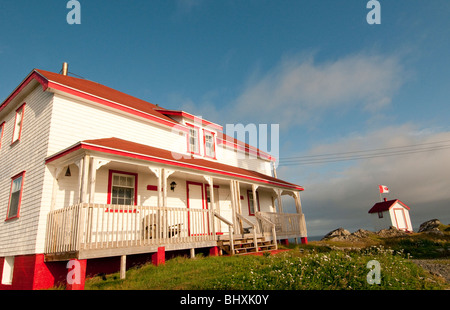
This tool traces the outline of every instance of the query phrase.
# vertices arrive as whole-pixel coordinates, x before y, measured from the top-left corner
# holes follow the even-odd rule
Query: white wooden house
[[[0,105],[0,212],[5,218],[0,223],[0,289],[34,289],[52,286],[67,275],[67,261],[76,260],[81,264],[83,276],[96,259],[103,259],[101,266],[107,266],[107,259],[120,259],[122,271],[127,259],[150,252],[156,262],[163,260],[166,251],[210,249],[210,254],[225,253],[232,254],[276,248],[276,241],[296,237],[307,243],[306,227],[300,200],[301,186],[274,177],[272,156],[225,134],[222,126],[196,117],[186,112],[166,109],[94,82],[67,75],[67,66],[61,74],[34,69]],[[283,213],[281,195],[290,195],[295,203],[297,213]]]
[[[389,201],[384,197],[384,201],[374,204],[372,208],[369,211],[369,215],[370,213],[376,230],[387,229],[392,226],[398,229],[403,231],[412,232],[413,230],[409,213],[410,208],[405,204],[398,199],[390,200]]]

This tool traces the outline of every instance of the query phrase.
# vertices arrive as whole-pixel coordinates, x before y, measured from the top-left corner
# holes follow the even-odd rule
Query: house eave
[[[49,164],[70,155],[74,152],[82,150],[81,151],[101,154],[102,156],[109,155],[131,158],[135,160],[154,163],[162,165],[166,165],[183,169],[199,171],[203,173],[208,173],[247,181],[248,182],[255,182],[264,185],[268,185],[283,189],[287,189],[297,191],[304,191],[303,187],[294,184],[281,182],[244,174],[215,168],[196,164],[183,162],[173,159],[164,158],[147,154],[125,150],[117,148],[81,141],[61,151],[46,158],[44,163]],[[179,154],[180,156],[184,156],[183,154]]]

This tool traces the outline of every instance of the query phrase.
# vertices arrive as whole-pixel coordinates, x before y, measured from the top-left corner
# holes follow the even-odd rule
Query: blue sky
[[[81,25],[70,25],[66,22],[67,0],[44,1],[19,0],[0,2],[0,97],[4,99],[34,67],[59,73],[62,62],[67,61],[71,72],[167,108],[182,109],[223,125],[229,123],[280,124],[279,159],[374,149],[389,149],[414,145],[449,145],[450,51],[450,2],[445,0],[422,1],[414,0],[381,1],[381,25],[368,25],[366,0],[285,0],[277,1],[255,0],[189,0],[115,1],[81,0]],[[411,215],[414,227],[431,218],[437,218],[446,223],[450,222],[449,149],[415,152],[400,156],[391,156],[318,164],[278,166],[278,176],[304,186],[306,190],[301,197],[310,235],[323,234],[339,226],[351,230],[372,228],[367,211],[379,198],[376,185],[383,184],[392,188],[387,198],[399,198],[411,207]]]

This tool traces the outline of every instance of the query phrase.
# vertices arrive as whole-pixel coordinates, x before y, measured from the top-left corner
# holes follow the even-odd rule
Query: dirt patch
[[[443,278],[447,281],[448,284],[450,284],[450,259],[413,259],[412,261],[426,270],[432,274],[439,276]]]

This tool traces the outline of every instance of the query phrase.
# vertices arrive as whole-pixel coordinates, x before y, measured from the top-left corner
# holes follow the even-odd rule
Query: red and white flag
[[[379,189],[380,193],[389,193],[389,189],[388,187],[383,185],[379,185]]]

